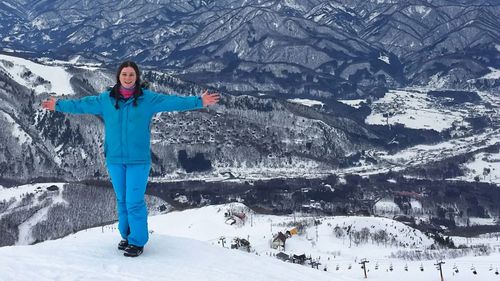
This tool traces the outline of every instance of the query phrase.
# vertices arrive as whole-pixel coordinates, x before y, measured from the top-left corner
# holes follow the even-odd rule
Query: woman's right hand
[[[52,111],[56,110],[55,109],[55,105],[57,101],[54,97],[51,97],[47,100],[43,101],[41,105],[42,107],[42,108]]]

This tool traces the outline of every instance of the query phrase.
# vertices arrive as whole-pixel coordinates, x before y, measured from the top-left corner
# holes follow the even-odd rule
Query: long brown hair
[[[141,75],[138,65],[135,62],[127,60],[128,61],[125,61],[120,65],[116,74],[116,83],[114,87],[112,89],[110,93],[111,96],[116,99],[115,106],[116,109],[120,108],[119,107],[118,102],[120,98],[120,95],[119,90],[121,86],[120,79],[120,75],[122,70],[126,67],[132,67],[136,73],[135,90],[133,97],[134,98],[133,103],[134,106],[137,106],[137,98],[142,94],[140,74]]]

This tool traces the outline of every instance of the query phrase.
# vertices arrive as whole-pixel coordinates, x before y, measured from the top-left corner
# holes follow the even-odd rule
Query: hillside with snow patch
[[[8,55],[0,54],[0,69],[11,76],[17,83],[26,87],[29,89],[33,89],[35,93],[39,94],[44,93],[50,93],[56,96],[74,94],[70,81],[73,76],[63,68],[65,67],[41,64],[25,59]]]

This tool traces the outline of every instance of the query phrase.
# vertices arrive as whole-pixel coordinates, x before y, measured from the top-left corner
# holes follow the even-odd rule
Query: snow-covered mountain
[[[434,227],[443,224],[450,226],[467,226],[467,219],[486,219],[493,225],[500,212],[495,203],[500,194],[495,189],[485,188],[499,182],[499,137],[498,133],[500,98],[489,91],[456,91],[417,87],[390,90],[379,99],[340,100],[330,104],[308,99],[285,100],[266,97],[236,96],[225,94],[221,104],[207,110],[183,113],[162,114],[154,118],[152,130],[153,167],[151,177],[157,188],[149,191],[174,205],[173,198],[187,196],[185,207],[241,200],[270,211],[285,213],[299,210],[311,201],[320,205],[320,210],[331,214],[374,213],[374,204],[381,199],[399,202],[399,211],[390,215],[408,215],[406,206],[415,195],[421,197],[424,211],[428,213]],[[0,129],[3,133],[0,152],[1,184],[8,188],[31,182],[93,181],[95,187],[109,184],[101,150],[103,135],[101,120],[92,116],[74,116],[40,110],[39,103],[50,94],[64,99],[94,94],[113,82],[113,72],[92,64],[58,61],[43,58],[32,61],[9,55],[2,55],[0,63],[1,82]],[[159,72],[145,72],[155,90],[166,92],[173,91],[184,94],[199,94],[202,88]],[[162,182],[185,181],[177,191],[162,191]],[[253,181],[268,180],[257,184],[263,188],[271,188],[269,193],[259,193],[259,187],[252,191]],[[74,230],[102,223],[102,219],[70,227]],[[297,178],[301,177],[318,180],[292,180],[275,183],[272,178]],[[306,196],[292,196],[303,188],[310,188],[313,192]],[[5,243],[14,244],[19,238],[14,230]],[[5,221],[16,227],[21,223],[10,215]],[[470,181],[456,185],[450,182],[439,183],[444,179]],[[230,193],[224,188],[231,183],[239,188]],[[0,210],[13,206],[8,200],[0,204]],[[458,205],[448,202],[447,196],[453,196]],[[361,174],[364,178],[356,178],[350,174]],[[64,232],[55,229],[54,237]],[[338,175],[329,180],[324,178],[333,174]],[[442,185],[441,191],[435,189],[434,185]],[[420,182],[410,177],[424,178]],[[109,212],[105,216],[110,219],[113,213]]]
[[[71,117],[43,112],[37,106],[48,94],[80,96],[94,94],[113,83],[113,69],[120,60],[132,58],[151,71],[144,74],[159,91],[175,91],[184,94],[200,94],[202,87],[212,87],[226,95],[220,105],[212,110],[157,117],[153,134],[153,176],[164,179],[192,178],[192,171],[212,171],[211,178],[220,178],[223,173],[245,177],[310,176],[324,175],[345,167],[340,173],[401,170],[466,154],[459,177],[471,179],[485,171],[476,170],[466,163],[496,144],[497,136],[493,131],[497,128],[499,50],[497,17],[499,5],[496,1],[361,1],[356,0],[260,1],[256,3],[240,0],[208,1],[104,1],[7,1],[0,3],[0,34],[5,54],[1,56],[2,110],[0,114],[1,135],[0,168],[5,179],[25,179],[59,177],[75,179],[102,178],[106,173],[100,153],[103,131],[94,117]],[[464,141],[472,144],[456,153],[435,154],[444,146],[454,151]],[[420,162],[407,157],[412,149],[422,151]],[[425,150],[414,146],[422,144],[430,145]],[[495,163],[483,168],[496,170]],[[77,169],[84,165],[92,169]]]
[[[355,100],[341,100],[325,103],[318,100],[295,99],[285,100],[268,97],[234,96],[225,93],[220,105],[204,111],[159,115],[154,121],[152,134],[153,164],[153,176],[164,180],[193,178],[193,171],[208,173],[213,178],[227,178],[221,175],[228,172],[243,178],[270,178],[278,176],[321,176],[336,171],[341,173],[396,170],[400,171],[416,166],[425,166],[428,162],[443,161],[458,155],[469,155],[462,162],[471,180],[483,171],[472,171],[465,163],[488,148],[493,154],[498,141],[497,133],[500,99],[494,92],[436,90],[432,88],[416,87],[390,90],[383,97]],[[20,184],[35,178],[98,179],[106,176],[101,150],[103,133],[100,119],[89,116],[74,116],[46,112],[38,106],[49,94],[65,98],[73,98],[94,94],[113,84],[112,72],[94,65],[72,62],[56,61],[45,58],[32,61],[9,55],[1,55],[0,60],[0,83],[5,86],[0,89],[2,102],[0,116],[3,149],[0,153],[0,167],[5,179],[18,179]],[[145,76],[153,82],[154,89],[161,92],[176,92],[182,94],[200,94],[201,86],[185,82],[159,72],[146,71]],[[491,176],[496,172],[496,161],[491,161]],[[450,153],[443,153],[443,148],[449,149]],[[77,169],[83,165],[90,169]],[[420,161],[414,161],[417,154]]]
[[[15,50],[34,57],[45,56],[67,60],[71,59],[90,60],[114,66],[119,59],[134,58],[146,66],[172,71],[185,79],[235,93],[256,95],[262,93],[278,96],[304,95],[323,99],[345,97],[364,97],[378,93],[388,87],[427,85],[437,78],[448,88],[466,87],[471,80],[482,77],[493,69],[500,69],[498,53],[500,4],[496,0],[381,1],[346,0],[332,1],[319,0],[259,1],[234,0],[214,1],[104,1],[30,1],[8,0],[0,3],[0,33],[4,50]],[[492,87],[487,81],[475,81],[481,86]]]
[[[439,278],[439,272],[435,268],[434,256],[444,260],[443,271],[446,280],[494,280],[498,273],[498,252],[490,249],[499,243],[492,239],[482,238],[486,251],[430,249],[429,239],[417,231],[405,231],[409,228],[403,224],[376,218],[290,217],[284,217],[254,214],[241,204],[210,206],[210,207],[150,217],[149,222],[151,237],[143,255],[137,258],[126,258],[115,248],[119,237],[115,224],[86,230],[61,239],[28,246],[14,246],[0,248],[0,268],[3,280],[76,280],[235,280],[364,280],[364,274],[358,263],[367,258],[367,273],[370,280],[433,280]],[[394,239],[410,243],[394,244],[365,240],[359,245],[353,242],[349,246],[349,237],[337,230],[339,226],[346,229],[350,226],[359,228],[366,227],[365,234],[378,233],[382,230]],[[273,235],[281,231],[290,230],[299,225],[305,226],[299,232],[286,239],[286,250],[272,249],[270,245]],[[250,251],[230,248],[234,237],[248,240],[251,246]],[[277,258],[293,254],[306,256],[305,265],[281,261]],[[412,249],[419,249],[421,259],[403,258],[402,252],[412,253]],[[230,225],[232,218],[241,217],[246,213],[246,218]],[[412,241],[424,241],[419,246],[409,245]],[[318,268],[311,268],[310,262],[318,263]],[[423,255],[427,251],[429,256]]]

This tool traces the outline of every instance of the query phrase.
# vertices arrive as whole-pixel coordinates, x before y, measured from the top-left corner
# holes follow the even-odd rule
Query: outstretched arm
[[[41,106],[45,109],[52,111],[57,111],[76,114],[102,114],[101,96],[89,96],[78,99],[70,100],[58,100],[51,96],[48,100],[42,102]]]
[[[160,112],[179,111],[184,111],[198,109],[217,103],[219,101],[220,97],[218,93],[210,93],[205,90],[201,97],[194,96],[190,96],[186,97],[173,95],[159,94],[155,94],[151,102],[152,104],[152,109],[154,113]]]

